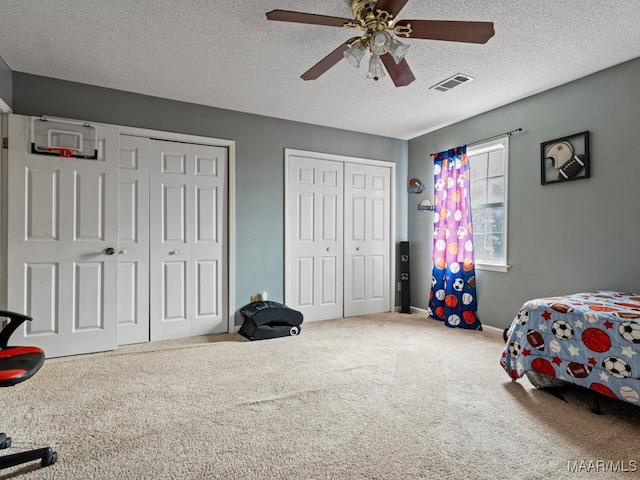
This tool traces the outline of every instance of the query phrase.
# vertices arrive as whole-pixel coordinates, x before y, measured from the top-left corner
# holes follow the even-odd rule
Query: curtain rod
[[[513,134],[518,133],[522,131],[522,128],[518,128],[513,130],[499,134],[495,135],[467,144],[467,146],[472,145],[474,145],[483,142],[506,135],[510,136]],[[433,157],[437,156],[437,153],[433,153],[429,156]]]

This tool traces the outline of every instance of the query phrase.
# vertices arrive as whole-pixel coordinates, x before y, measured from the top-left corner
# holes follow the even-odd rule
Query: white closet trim
[[[304,157],[348,163],[360,164],[390,168],[390,172],[391,176],[390,181],[390,239],[390,270],[389,295],[391,310],[395,309],[396,288],[396,194],[396,165],[394,162],[341,155],[285,148],[284,157],[285,155],[285,172],[284,185],[285,189],[284,220],[285,231],[284,240],[284,263],[285,279],[284,292],[285,298],[289,291],[289,283],[291,280],[287,274],[288,268],[287,260],[291,255],[291,247],[287,232],[290,221],[287,205],[290,193],[289,188],[290,177],[289,170],[291,156]]]

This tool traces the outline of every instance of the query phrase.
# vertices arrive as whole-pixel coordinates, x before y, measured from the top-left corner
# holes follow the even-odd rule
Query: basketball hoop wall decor
[[[81,159],[98,160],[97,141],[97,131],[96,127],[86,123],[82,123],[65,120],[42,117],[31,117],[31,153]]]
[[[585,179],[590,177],[589,138],[589,132],[587,131],[541,143],[541,185],[548,184],[561,183],[573,180]]]

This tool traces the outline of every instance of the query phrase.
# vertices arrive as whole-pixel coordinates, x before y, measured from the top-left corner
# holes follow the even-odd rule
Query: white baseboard
[[[428,315],[428,314],[427,310],[412,306],[410,306],[410,313],[418,313],[426,315]],[[395,305],[394,312],[399,313],[401,312],[402,308],[401,306],[396,306]]]
[[[493,333],[498,334],[502,337],[503,331],[504,330],[497,327],[494,327],[489,325],[485,325],[483,324],[482,328],[485,332],[486,331]]]
[[[410,307],[410,308],[412,312],[423,314],[428,316],[429,314],[427,310],[423,309],[413,306]]]

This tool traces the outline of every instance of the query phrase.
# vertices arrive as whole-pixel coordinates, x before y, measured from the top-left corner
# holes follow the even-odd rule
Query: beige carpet
[[[591,396],[581,392],[569,392],[563,401],[533,387],[525,380],[513,384],[498,364],[503,342],[498,332],[474,332],[445,328],[443,324],[418,315],[385,314],[303,324],[301,336],[251,342],[238,335],[222,335],[126,347],[114,352],[48,360],[40,372],[29,381],[0,391],[1,425],[14,439],[12,450],[50,445],[58,451],[58,464],[41,469],[37,463],[0,472],[0,478],[81,480],[104,479],[483,479],[638,478],[639,472],[597,473],[598,464],[629,471],[640,462],[640,408],[605,398],[601,404],[606,415],[596,416],[589,411]],[[570,472],[571,466],[582,465],[581,471]]]

